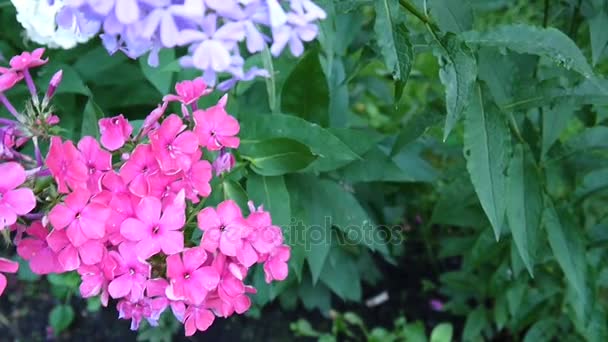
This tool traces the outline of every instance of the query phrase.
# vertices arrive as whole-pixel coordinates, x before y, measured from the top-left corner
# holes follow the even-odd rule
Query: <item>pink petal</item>
[[[53,207],[49,213],[49,220],[52,226],[56,229],[63,229],[69,225],[75,218],[76,214],[73,210],[62,204],[59,204]]]
[[[7,281],[6,277],[2,274],[0,274],[0,296],[2,295],[7,285]],[[192,333],[193,335],[196,330],[195,328],[195,331]]]
[[[0,178],[0,192],[3,192],[14,189],[24,183],[26,176],[24,168],[20,164],[13,162],[9,162],[0,164],[0,175],[3,175]]]
[[[133,218],[128,218],[121,224],[120,231],[123,236],[129,240],[134,241],[139,241],[149,236],[150,228],[149,226],[137,219]]]
[[[81,259],[84,264],[89,265],[93,265],[99,263],[103,258],[105,248],[103,244],[97,240],[91,240],[79,247],[79,254]]]
[[[0,230],[1,230],[14,224],[17,220],[17,216],[13,208],[5,204],[1,203],[0,204]]]
[[[70,244],[69,240],[64,230],[61,230],[53,229],[46,238],[46,240],[49,246],[53,251],[57,252],[61,251],[64,247]]]
[[[195,247],[187,249],[183,252],[183,262],[185,270],[192,271],[198,269],[207,259],[207,253],[204,248],[200,247]]]
[[[206,289],[210,291],[214,290],[217,286],[220,280],[220,276],[216,269],[210,266],[206,266],[199,269],[192,274],[192,278],[196,279],[196,281]]]
[[[184,236],[181,232],[177,231],[170,231],[164,233],[160,242],[162,250],[166,255],[170,255],[178,253],[184,250]]]
[[[177,255],[172,255],[168,257],[167,257],[166,261],[167,265],[167,276],[172,279],[177,279],[182,278],[185,272],[184,266],[182,262],[181,256],[176,254]]]
[[[147,259],[161,251],[161,247],[159,241],[153,238],[145,238],[137,243],[136,248],[136,252],[138,256],[143,259]]]
[[[234,221],[242,217],[241,208],[232,200],[227,200],[219,204],[217,208],[217,212],[223,223],[226,224]]]
[[[244,295],[239,295],[233,302],[234,307],[235,311],[239,314],[241,314],[245,312],[249,309],[251,305],[251,301],[248,296]]]
[[[68,246],[59,253],[58,258],[60,264],[63,268],[64,271],[72,271],[77,269],[80,265],[80,260],[77,249],[71,246]]]
[[[250,267],[258,261],[258,256],[254,249],[253,248],[250,243],[244,243],[242,247],[242,248],[237,251],[237,258],[242,265],[248,268]]]
[[[221,223],[220,219],[217,213],[214,209],[210,207],[206,207],[201,211],[197,215],[198,227],[202,230],[206,232],[212,229],[216,229],[220,227]]]
[[[130,274],[125,274],[119,277],[110,282],[108,289],[110,295],[115,299],[124,297],[128,295],[131,291],[132,285],[133,287],[133,282],[132,278]]]
[[[144,197],[138,205],[136,210],[137,216],[141,221],[149,225],[154,225],[158,224],[160,217],[162,205],[160,199],[153,197]]]
[[[81,228],[84,235],[91,239],[100,239],[104,237],[106,232],[105,231],[105,224],[108,217],[97,219],[87,216],[83,216],[79,219]]]
[[[9,273],[15,273],[18,271],[19,265],[17,262],[8,259],[2,258],[0,258],[0,272]]]
[[[58,273],[62,272],[62,267],[58,260],[57,255],[49,248],[44,248],[34,255],[32,257],[29,265],[33,273],[41,275],[44,275],[52,273]]]
[[[190,337],[188,336],[193,336],[197,331],[196,323],[196,319],[194,316],[190,316],[185,320],[184,324],[185,332],[185,336]],[[1,281],[3,276],[0,275],[0,280]],[[4,279],[4,286],[6,283],[6,279]],[[1,286],[0,289],[0,290],[4,290]],[[3,284],[0,282],[0,286]],[[1,291],[0,292],[1,295]]]
[[[211,311],[203,309],[199,309],[201,310],[198,310],[194,313],[196,322],[196,328],[200,331],[205,331],[211,326],[214,321],[215,317]]]

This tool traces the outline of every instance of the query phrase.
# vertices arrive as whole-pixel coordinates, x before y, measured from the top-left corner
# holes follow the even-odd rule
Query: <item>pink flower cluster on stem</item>
[[[239,146],[239,122],[225,111],[227,97],[208,109],[199,109],[196,102],[210,91],[201,79],[179,83],[176,87],[177,94],[165,96],[163,103],[148,116],[137,133],[123,115],[99,120],[100,140],[86,136],[75,142],[52,136],[44,164],[34,172],[27,172],[19,162],[0,162],[0,230],[9,226],[14,232],[18,255],[28,261],[33,273],[45,274],[75,271],[81,276],[80,294],[85,298],[99,296],[104,306],[115,299],[120,318],[130,319],[132,329],[137,329],[143,319],[155,326],[162,312],[170,309],[176,319],[184,324],[186,335],[206,330],[216,318],[245,313],[251,305],[250,295],[257,290],[244,282],[253,265],[260,264],[266,274],[266,282],[287,278],[290,250],[284,243],[281,229],[273,224],[269,213],[250,204],[251,213],[245,216],[235,201],[227,200],[214,207],[202,205],[212,192],[210,184],[214,170],[217,176],[230,170],[234,164],[234,158],[227,150]],[[54,183],[43,199],[32,189],[21,185],[43,181],[46,173]],[[39,53],[33,53],[16,62],[14,68],[24,68],[45,62]],[[0,258],[0,272],[11,273],[17,271],[17,263]],[[170,101],[181,102],[182,115],[166,113]],[[202,156],[206,151],[221,151],[213,165]],[[192,243],[191,236],[196,228],[203,232],[200,243]],[[0,273],[0,295],[6,286],[6,277]],[[54,79],[50,93],[54,93],[57,85]]]

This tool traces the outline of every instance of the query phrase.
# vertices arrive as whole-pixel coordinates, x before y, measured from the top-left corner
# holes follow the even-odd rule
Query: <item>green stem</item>
[[[426,15],[418,10],[410,1],[406,0],[399,0],[400,5],[402,6],[413,15],[423,22],[425,24],[429,26],[433,32],[439,31],[439,27]]]

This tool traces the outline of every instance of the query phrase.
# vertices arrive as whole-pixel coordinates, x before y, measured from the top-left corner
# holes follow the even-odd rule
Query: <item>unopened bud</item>
[[[45,98],[47,101],[51,99],[62,80],[63,72],[62,70],[58,70],[52,77],[50,81],[49,86],[46,93]]]

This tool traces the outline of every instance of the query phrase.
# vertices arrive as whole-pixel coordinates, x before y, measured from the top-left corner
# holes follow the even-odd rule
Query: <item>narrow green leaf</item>
[[[269,107],[272,113],[277,113],[279,108],[278,109],[277,100],[276,79],[273,60],[271,55],[270,50],[266,44],[261,53],[264,69],[267,70],[270,76],[265,79],[266,86],[267,90]]]
[[[506,212],[509,225],[517,250],[530,274],[533,276],[533,268],[540,240],[540,227],[543,208],[542,197],[542,190],[537,169],[534,163],[531,151],[525,146],[518,144],[514,149],[508,172],[507,185],[506,208]]]
[[[281,176],[269,177],[250,174],[247,180],[247,192],[251,200],[257,205],[263,205],[265,210],[271,212],[273,224],[286,228],[291,219],[290,196],[285,184],[284,178]]]
[[[453,328],[451,324],[449,323],[442,323],[438,325],[432,330],[430,338],[430,342],[450,342],[452,341],[453,333]]]
[[[467,103],[474,92],[474,82],[476,78],[477,69],[475,60],[468,49],[452,36],[445,43],[446,50],[444,51],[445,55],[440,58],[440,63],[441,67],[439,73],[440,79],[445,88],[446,94],[446,105],[447,113],[443,139],[445,141],[458,120],[467,107]]]
[[[567,35],[555,28],[540,28],[523,24],[515,24],[511,25],[505,25],[496,27],[486,32],[469,31],[460,35],[468,44],[486,46],[491,46],[509,49],[518,53],[536,55],[547,58],[562,66],[567,69],[571,69],[581,74],[586,77],[591,77],[593,72],[591,67],[578,47]]]
[[[311,50],[302,57],[285,82],[281,94],[281,111],[295,114],[302,118],[326,127],[329,123],[328,109],[330,104],[328,84],[319,60],[319,53],[315,50]]]
[[[551,318],[545,318],[535,322],[527,331],[524,337],[523,342],[546,342],[553,341],[559,331],[557,323],[555,319]]]
[[[434,18],[441,31],[446,32],[459,33],[472,29],[473,23],[473,13],[471,5],[468,0],[452,1],[454,0],[428,0],[428,9],[430,16]]]
[[[582,182],[576,189],[575,194],[577,198],[582,198],[590,195],[596,192],[601,190],[608,189],[608,168],[603,168],[597,169],[591,171],[584,176]]]
[[[247,204],[248,198],[247,194],[241,185],[237,182],[233,180],[229,179],[225,179],[222,184],[223,191],[224,195],[224,200],[232,199],[238,204],[242,211],[245,216],[249,213],[248,205]]]
[[[506,123],[499,112],[492,107],[485,108],[481,89],[479,85],[465,114],[464,153],[467,160],[467,166],[472,182],[481,204],[494,230],[496,239],[499,239],[505,216],[506,205],[504,197],[506,189],[506,179],[505,172],[508,165],[511,152],[510,133]]]
[[[140,66],[143,73],[150,83],[159,91],[161,95],[165,95],[170,92],[174,74],[170,69],[164,69],[169,65],[176,60],[174,49],[162,49],[159,53],[159,64],[157,67],[153,67],[148,64],[147,59],[143,57],[139,59]]]
[[[545,208],[543,214],[543,224],[546,231],[551,248],[556,259],[564,274],[567,281],[576,293],[579,301],[586,301],[587,295],[586,265],[584,244],[582,240],[581,233],[568,221],[564,221],[558,214],[550,198],[545,197]]]
[[[542,156],[544,157],[552,146],[557,140],[562,132],[567,126],[569,122],[574,116],[576,108],[574,101],[567,99],[558,101],[550,110],[549,110],[543,115],[542,128]]]
[[[82,118],[81,133],[81,137],[87,136],[91,136],[97,138],[99,137],[99,130],[98,121],[105,116],[102,109],[96,104],[92,98],[90,98],[87,103],[84,109]]]
[[[70,326],[75,316],[74,311],[71,306],[67,305],[59,305],[54,308],[50,313],[49,318],[49,324],[53,329],[55,334],[58,334],[62,332]]]
[[[312,163],[316,158],[307,146],[295,140],[284,138],[273,138],[255,142],[243,142],[240,147],[240,152],[243,157],[251,162],[251,168],[257,173],[264,176],[279,176],[284,174],[296,172],[304,169]]]
[[[391,72],[394,80],[405,82],[407,79],[412,67],[413,53],[407,29],[404,23],[399,23],[396,16],[400,9],[397,0],[375,0],[376,18],[374,28],[378,43],[386,65]]]
[[[588,20],[589,26],[591,47],[592,53],[592,61],[593,65],[597,64],[600,59],[605,51],[608,44],[608,34],[606,34],[606,29],[608,26],[608,12],[605,7]]]
[[[405,147],[421,136],[430,128],[439,122],[443,117],[435,112],[429,111],[421,111],[416,113],[405,122],[402,130],[398,134],[391,151],[391,155],[396,155]]]
[[[481,333],[488,323],[486,311],[482,307],[478,307],[467,315],[463,332],[462,341],[477,341],[481,337]]]
[[[359,274],[354,258],[342,249],[336,242],[335,234],[332,240],[333,244],[332,248],[320,276],[320,280],[326,285],[335,293],[340,297],[346,300],[360,301],[362,293]]]

